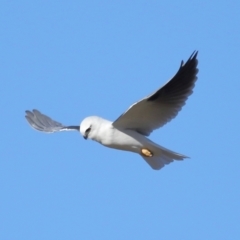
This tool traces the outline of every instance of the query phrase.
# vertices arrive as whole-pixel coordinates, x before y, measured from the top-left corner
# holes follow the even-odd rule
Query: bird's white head
[[[101,123],[101,118],[94,116],[90,116],[92,117],[88,117],[83,120],[80,125],[80,132],[84,139],[90,139],[95,140],[96,137],[98,133],[99,127]]]

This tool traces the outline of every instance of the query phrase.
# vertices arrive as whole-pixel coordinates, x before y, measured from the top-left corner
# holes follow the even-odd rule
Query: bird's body
[[[184,65],[182,61],[180,68],[175,76],[161,88],[151,95],[130,106],[128,110],[124,113],[116,120],[112,122],[97,116],[88,117],[83,120],[79,126],[65,126],[55,121],[36,110],[31,111],[26,111],[26,117],[31,126],[37,130],[49,133],[58,131],[75,130],[79,131],[85,139],[91,139],[107,147],[136,153],[140,154],[149,165],[154,169],[159,169],[168,164],[174,160],[182,160],[187,157],[187,156],[174,152],[159,145],[147,138],[153,130],[159,128],[174,118],[185,104],[186,100],[191,93],[197,79],[196,75],[198,71],[197,66],[197,52],[194,52]]]
[[[80,125],[80,132],[84,137],[85,130],[91,125],[91,131],[88,138],[97,142],[107,147],[136,153],[140,154],[144,159],[146,161],[151,165],[153,169],[158,169],[163,166],[173,161],[173,159],[178,160],[182,160],[188,156],[173,152],[153,142],[149,139],[143,135],[133,130],[129,129],[118,129],[113,126],[113,122],[107,120],[96,116],[91,116],[93,117],[88,117],[83,120]],[[142,149],[147,149],[154,154],[150,157],[142,155]]]
[[[138,133],[134,131],[126,129],[127,130],[121,129],[116,129],[112,124],[112,122],[102,118],[93,116],[94,117],[89,117],[83,120],[81,124],[80,125],[80,131],[83,136],[85,131],[91,124],[91,132],[88,136],[88,138],[98,142],[107,147],[134,152],[141,152],[137,150],[142,146],[141,142],[142,142],[140,138],[146,139],[145,137]]]

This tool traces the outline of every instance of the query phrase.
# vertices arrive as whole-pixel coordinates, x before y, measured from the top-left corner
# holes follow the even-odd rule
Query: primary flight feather
[[[116,120],[112,122],[102,118],[95,116],[85,118],[79,126],[65,126],[43,114],[37,110],[30,111],[26,111],[26,118],[30,125],[30,126],[39,131],[50,133],[61,131],[68,131],[75,130],[79,131],[85,139],[91,139],[96,141],[107,147],[134,152],[140,154],[149,165],[154,169],[159,169],[168,164],[174,160],[182,160],[187,157],[187,156],[174,152],[159,145],[153,142],[147,138],[153,130],[161,127],[175,117],[184,105],[188,97],[192,94],[197,78],[198,69],[197,66],[198,62],[197,57],[198,52],[194,52],[187,61],[186,63],[181,62],[180,67],[175,76],[153,94],[135,103],[124,113]]]

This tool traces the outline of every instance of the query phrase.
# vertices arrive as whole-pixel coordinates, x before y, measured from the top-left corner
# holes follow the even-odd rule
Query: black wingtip
[[[184,66],[187,62],[195,60],[197,60],[198,51],[196,50],[194,50],[192,54],[190,56],[188,60],[184,63],[184,62],[182,59],[180,66],[180,68]]]
[[[189,59],[190,60],[196,59],[197,55],[198,55],[198,51],[196,49],[191,55]]]

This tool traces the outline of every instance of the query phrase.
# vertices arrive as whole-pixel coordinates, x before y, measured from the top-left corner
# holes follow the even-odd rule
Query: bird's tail
[[[152,150],[153,156],[149,157],[146,157],[142,156],[144,159],[153,169],[158,170],[165,166],[165,165],[170,163],[174,161],[175,160],[183,160],[186,158],[190,158],[186,156],[179,153],[174,152],[157,144],[153,142],[150,143],[152,143],[151,146],[148,147],[151,152]]]

